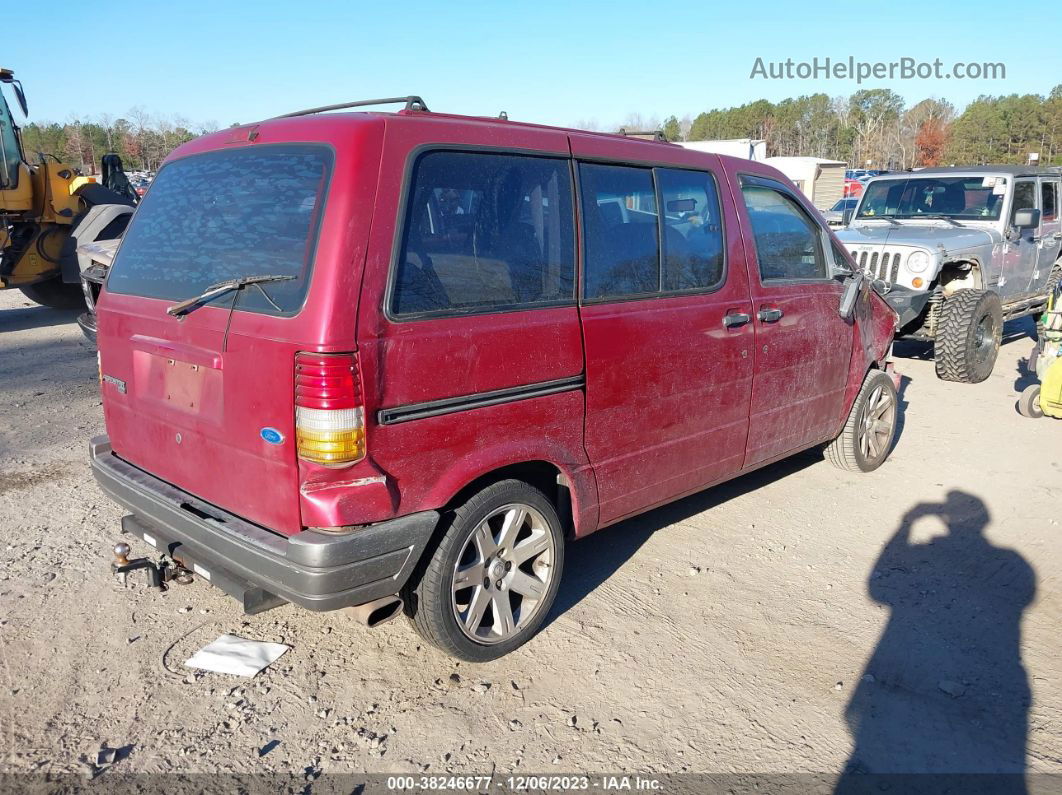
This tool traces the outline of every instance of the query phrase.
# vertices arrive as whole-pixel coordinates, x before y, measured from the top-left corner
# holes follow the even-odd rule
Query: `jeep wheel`
[[[428,641],[453,656],[473,662],[485,662],[503,656],[526,642],[540,627],[557,594],[564,561],[564,540],[561,520],[547,496],[524,481],[505,480],[485,488],[451,513],[448,527],[422,573],[406,587],[406,600],[415,628]]]
[[[85,300],[81,285],[64,283],[60,276],[45,281],[19,288],[26,297],[37,304],[54,309],[70,309],[85,308]]]
[[[826,458],[837,467],[848,471],[867,472],[875,470],[884,462],[891,450],[894,441],[897,425],[897,395],[891,376],[879,370],[871,370],[867,375],[850,411],[842,432],[825,448]]]
[[[1041,418],[1044,414],[1040,403],[1041,385],[1035,384],[1025,388],[1019,397],[1017,404],[1018,413],[1028,418]]]
[[[1003,319],[1002,306],[998,295],[990,291],[966,289],[958,291],[944,301],[935,341],[935,366],[938,377],[944,380],[966,383],[980,383],[991,375],[1001,342]]]

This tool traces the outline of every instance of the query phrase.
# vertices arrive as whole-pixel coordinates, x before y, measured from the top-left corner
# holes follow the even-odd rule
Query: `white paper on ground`
[[[233,635],[223,634],[217,639],[201,649],[185,662],[185,666],[210,671],[248,677],[252,677],[281,657],[290,647],[284,644],[263,642],[241,638]]]

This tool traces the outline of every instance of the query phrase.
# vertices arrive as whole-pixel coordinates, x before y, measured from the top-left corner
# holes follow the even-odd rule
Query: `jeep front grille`
[[[879,255],[879,251],[868,255],[868,251],[864,251],[859,254],[858,264],[861,269],[873,278],[880,279],[891,284],[897,280],[901,256],[899,252],[892,253],[888,252]]]

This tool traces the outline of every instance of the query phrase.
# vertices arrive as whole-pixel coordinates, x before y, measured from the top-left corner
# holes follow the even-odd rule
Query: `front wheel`
[[[935,367],[937,376],[943,380],[965,383],[979,383],[987,379],[992,373],[1001,342],[1003,322],[1002,306],[999,296],[994,292],[969,289],[962,289],[945,299],[935,340]]]
[[[543,492],[523,481],[505,480],[485,488],[451,513],[449,525],[421,575],[406,588],[406,600],[415,627],[425,639],[455,657],[474,662],[485,662],[503,656],[526,642],[539,629],[555,599],[564,563],[564,538],[562,524],[552,503]]]
[[[85,300],[81,285],[64,283],[59,276],[46,281],[24,286],[19,288],[26,297],[37,304],[54,309],[71,309],[86,308]]]
[[[867,472],[877,469],[885,460],[891,451],[897,429],[898,403],[896,390],[891,377],[880,370],[871,370],[865,378],[862,387],[857,395],[841,433],[826,448],[825,453],[828,460],[837,467],[848,471]]]

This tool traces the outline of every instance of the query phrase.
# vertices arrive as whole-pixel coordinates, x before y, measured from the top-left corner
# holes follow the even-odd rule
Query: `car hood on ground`
[[[898,226],[882,222],[854,224],[837,233],[840,240],[849,246],[870,245],[901,245],[917,246],[934,249],[942,245],[948,252],[995,244],[1002,239],[1000,233],[993,229],[969,227],[953,227],[944,223],[933,224],[900,222]]]

